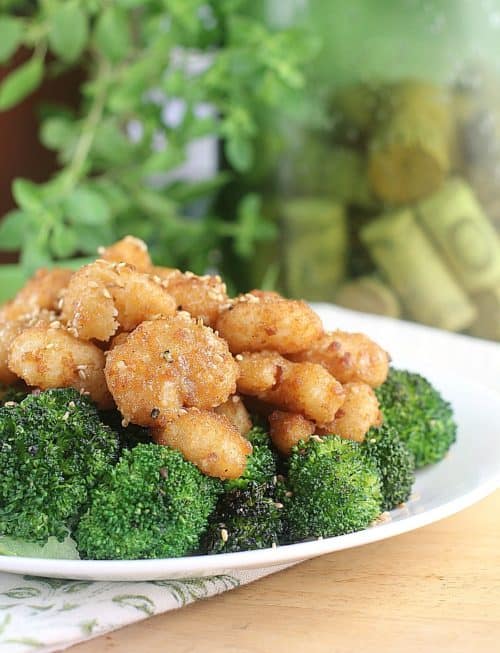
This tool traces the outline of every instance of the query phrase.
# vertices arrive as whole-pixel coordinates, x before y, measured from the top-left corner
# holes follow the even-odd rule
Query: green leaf
[[[251,142],[247,139],[240,137],[232,137],[226,143],[225,148],[225,152],[229,162],[237,171],[242,172],[246,171],[251,167],[253,160],[253,148]]]
[[[74,224],[74,232],[78,242],[78,250],[85,254],[96,256],[98,248],[102,246],[106,246],[117,240],[115,232],[110,224],[104,222],[104,224],[93,226],[82,224]]]
[[[42,81],[44,69],[42,60],[38,57],[34,57],[19,66],[4,79],[0,85],[0,111],[4,111],[9,109],[21,101],[37,88]]]
[[[68,142],[74,140],[76,137],[76,127],[73,121],[66,117],[58,116],[47,118],[42,124],[40,132],[40,138],[42,142],[47,148],[57,150],[67,146]]]
[[[0,265],[0,305],[11,299],[24,284],[28,276],[28,272],[20,265],[11,264],[7,265]]]
[[[123,59],[127,54],[130,48],[131,40],[130,27],[126,12],[114,7],[107,7],[99,18],[95,30],[95,38],[97,46],[105,56],[113,62],[117,62]]]
[[[29,218],[25,212],[18,210],[13,210],[5,215],[0,224],[0,250],[9,251],[16,251],[22,246],[27,225]]]
[[[78,250],[78,237],[74,229],[62,223],[58,222],[54,224],[50,237],[50,247],[53,254],[58,259],[70,257],[73,254]]]
[[[12,55],[16,51],[22,40],[23,29],[21,20],[10,16],[2,16],[0,19],[0,63],[6,62]]]
[[[60,58],[64,61],[70,63],[74,62],[80,55],[86,46],[88,38],[88,27],[87,16],[75,2],[68,2],[66,1],[57,7],[49,16],[49,32],[48,37],[51,50]]]
[[[92,226],[108,222],[110,219],[110,211],[107,203],[101,194],[88,186],[80,186],[74,190],[65,203],[65,208],[69,219],[73,222]]]
[[[52,260],[48,246],[47,239],[39,233],[30,233],[26,235],[21,254],[21,258],[20,262],[22,266],[27,272],[29,274],[33,274],[38,268],[51,266]]]
[[[17,556],[39,558],[70,559],[79,559],[79,555],[77,551],[75,542],[69,536],[62,542],[58,542],[55,537],[50,537],[46,544],[42,545],[21,540],[6,536],[0,536],[0,555]],[[15,598],[26,598],[24,597],[16,596]]]
[[[30,213],[35,213],[43,208],[43,201],[42,192],[39,186],[28,180],[19,178],[14,180],[12,187],[12,193],[18,205]]]

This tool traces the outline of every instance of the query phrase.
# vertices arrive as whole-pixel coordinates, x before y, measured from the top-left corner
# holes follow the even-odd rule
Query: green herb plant
[[[0,286],[19,281],[38,267],[61,264],[95,254],[96,248],[130,233],[146,240],[157,263],[202,272],[216,264],[224,242],[241,261],[251,258],[260,242],[274,237],[273,228],[261,217],[259,197],[251,193],[244,197],[231,218],[221,219],[211,207],[216,192],[231,180],[231,171],[244,172],[254,164],[257,116],[272,108],[297,106],[304,85],[303,68],[318,48],[313,37],[295,29],[272,31],[251,15],[252,0],[11,0],[0,2],[0,65],[8,64],[22,45],[29,50],[29,57],[11,70],[0,85],[0,111],[8,111],[38,88],[45,80],[73,67],[84,72],[80,102],[76,112],[60,106],[43,106],[40,138],[43,144],[56,152],[60,168],[47,183],[36,184],[26,179],[15,179],[12,190],[17,206],[0,224],[0,249],[20,251],[20,266],[0,268]],[[188,180],[178,173],[192,144],[203,137],[216,137],[227,166],[207,180]]]

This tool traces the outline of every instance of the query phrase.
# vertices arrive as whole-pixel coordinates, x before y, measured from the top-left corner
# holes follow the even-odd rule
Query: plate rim
[[[418,514],[409,516],[397,521],[390,521],[344,535],[264,549],[232,553],[140,560],[79,560],[36,558],[16,556],[0,556],[0,572],[50,577],[54,573],[59,577],[71,579],[88,579],[91,575],[100,576],[95,580],[112,581],[142,580],[146,582],[151,579],[169,578],[168,573],[179,574],[185,566],[189,566],[189,574],[196,576],[219,575],[222,568],[234,571],[290,564],[333,552],[361,546],[383,540],[406,533],[431,524],[451,516],[479,502],[500,488],[500,469],[495,475],[487,479],[470,491],[447,502]],[[128,574],[122,567],[133,568]],[[76,564],[79,571],[73,571]]]

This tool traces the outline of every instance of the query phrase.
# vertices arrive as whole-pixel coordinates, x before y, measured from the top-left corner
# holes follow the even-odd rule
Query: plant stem
[[[107,92],[107,81],[109,77],[110,67],[108,63],[101,59],[96,77],[96,81],[100,82],[98,89],[86,118],[82,126],[81,134],[77,143],[73,157],[67,170],[65,189],[66,191],[73,187],[78,181],[84,171],[86,161],[95,138],[97,129],[101,120],[105,104]]]

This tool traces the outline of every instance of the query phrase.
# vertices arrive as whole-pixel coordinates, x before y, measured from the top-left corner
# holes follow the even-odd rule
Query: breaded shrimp
[[[287,365],[288,361],[284,360],[282,356],[276,352],[269,351],[244,353],[235,355],[239,366],[239,375],[237,383],[238,391],[245,395],[257,396],[264,392],[273,388],[276,384],[279,366]]]
[[[377,398],[372,388],[368,385],[364,383],[353,383],[344,384],[345,396],[345,400],[342,406],[337,412],[333,421],[329,424],[317,428],[316,432],[320,435],[330,434],[336,434],[344,438],[353,440],[359,442],[363,441],[368,430],[374,426],[379,426],[382,422],[382,416]]]
[[[92,399],[102,408],[112,408],[113,401],[107,387],[104,375],[104,354],[98,347],[90,343],[78,340],[55,322],[54,326],[46,325],[30,327],[22,331],[12,343],[10,347],[8,362],[10,370],[29,385],[45,390],[51,388],[72,387],[89,393]]]
[[[64,295],[61,317],[75,336],[85,340],[95,339],[106,342],[121,328],[125,331],[130,331],[143,321],[162,316],[172,315],[176,309],[175,300],[161,285],[148,275],[137,271],[125,263],[114,264],[99,260],[82,268],[75,273]]]
[[[146,426],[156,426],[176,414],[180,407],[196,407],[202,409],[211,409],[225,402],[229,396],[235,392],[238,367],[228,350],[227,344],[208,327],[203,326],[200,321],[193,320],[187,313],[181,312],[172,317],[144,322],[131,333],[122,344],[116,346],[108,352],[105,371],[109,388],[125,420]]]
[[[206,325],[214,327],[221,310],[229,305],[226,286],[219,276],[213,276],[209,275],[199,276],[189,272],[183,273],[175,271],[169,274],[162,284],[175,299],[179,309],[187,311],[192,317],[201,318]]]
[[[245,470],[248,455],[252,452],[252,445],[238,431],[234,424],[226,417],[212,412],[193,408],[181,411],[178,417],[158,428],[153,429],[153,438],[159,445],[167,445],[179,450],[187,460],[193,463],[205,474],[223,479],[232,479],[239,478]]]
[[[47,324],[55,319],[54,314],[48,311],[43,310],[32,315],[25,315],[15,319],[3,320],[0,314],[0,384],[4,384],[8,385],[14,383],[18,377],[8,368],[8,356],[13,341],[26,329],[32,326]]]
[[[241,398],[237,395],[233,395],[224,403],[214,409],[214,412],[220,415],[224,415],[226,417],[234,424],[241,435],[244,436],[252,429],[252,423],[249,414]]]
[[[111,262],[119,263],[124,262],[133,266],[140,272],[149,272],[152,266],[152,263],[148,251],[147,245],[141,240],[132,236],[127,236],[121,240],[106,248],[99,248],[98,252],[101,259]]]
[[[15,373],[10,370],[8,366],[8,356],[11,345],[17,336],[21,334],[26,327],[25,322],[21,317],[17,319],[0,323],[0,384],[10,385],[14,383],[18,377]]]
[[[265,293],[260,295],[248,293],[235,300],[218,318],[216,327],[222,337],[226,339],[233,354],[249,351],[273,350],[283,354],[298,352],[309,347],[323,332],[321,319],[304,301],[288,300]]]
[[[362,382],[374,387],[378,387],[386,380],[389,367],[389,358],[387,353],[378,345],[364,334],[358,333],[350,333],[339,331],[325,334],[300,352],[289,356],[291,360],[298,362],[308,361],[321,364],[342,383],[355,382]]]
[[[292,448],[301,440],[306,441],[314,434],[316,426],[314,423],[306,419],[301,415],[282,411],[274,411],[269,417],[270,435],[272,442],[281,454],[287,456],[291,453]]]
[[[42,310],[57,310],[60,300],[61,294],[68,285],[73,273],[71,270],[59,268],[50,270],[40,268],[18,293],[10,303],[3,307],[2,311],[4,319],[12,320],[22,316],[30,314],[32,315]]]
[[[241,373],[238,383],[238,391],[256,396],[260,399],[283,410],[301,414],[308,419],[323,424],[331,422],[344,400],[344,391],[341,385],[323,366],[309,362],[301,363],[293,363],[273,352],[241,353],[237,358]],[[262,367],[262,383],[259,387],[257,370],[259,363]],[[256,362],[256,366],[252,367],[251,362]],[[248,373],[250,367],[252,376]]]

